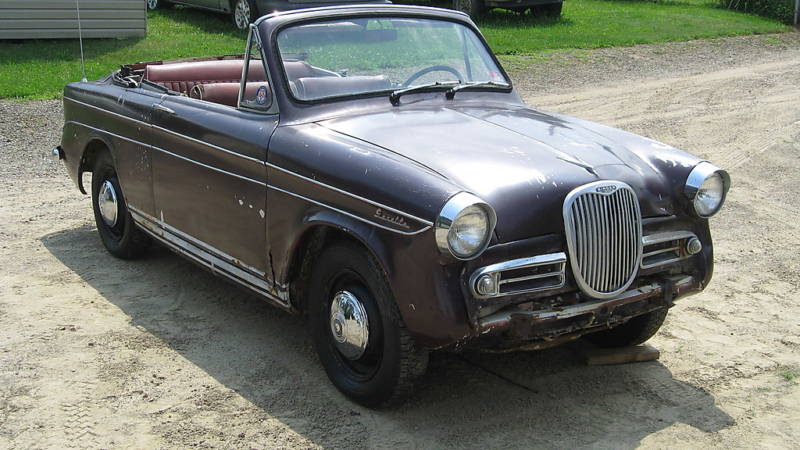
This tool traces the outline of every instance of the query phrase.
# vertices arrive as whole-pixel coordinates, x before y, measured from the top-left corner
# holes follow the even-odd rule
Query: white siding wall
[[[0,0],[0,39],[61,38],[78,38],[78,26],[76,6],[76,0]],[[83,38],[132,37],[141,37],[146,35],[146,13],[145,0],[80,0],[80,12]]]

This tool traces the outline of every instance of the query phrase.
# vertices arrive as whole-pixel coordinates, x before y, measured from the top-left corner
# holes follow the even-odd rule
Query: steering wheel
[[[404,87],[408,87],[411,83],[415,81],[419,78],[429,73],[440,71],[447,72],[453,74],[459,81],[463,80],[462,74],[456,69],[450,66],[446,65],[435,65],[422,69],[416,72],[407,79],[401,86]]]

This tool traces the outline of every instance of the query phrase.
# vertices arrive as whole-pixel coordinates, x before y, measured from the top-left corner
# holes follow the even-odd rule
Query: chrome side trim
[[[186,139],[238,157],[257,162],[267,167],[275,169],[287,174],[312,183],[341,194],[411,219],[429,227],[433,226],[433,222],[396,209],[382,203],[376,202],[336,187],[321,182],[265,161],[260,160],[245,156],[218,146],[154,125],[76,100],[65,96],[64,99],[99,111],[149,127],[158,129]],[[115,137],[155,149],[203,166],[253,182],[264,185],[264,183],[221,170],[173,153],[161,148],[149,145],[140,141],[122,136],[75,121],[67,122],[81,125],[99,132],[106,133]],[[366,220],[361,219],[366,222],[397,233],[408,234],[401,231],[382,226]],[[286,190],[271,185],[266,186],[303,198],[307,198]],[[314,203],[334,210],[339,210],[320,202]],[[424,228],[418,232],[409,234],[414,234],[427,230]]]
[[[334,207],[310,198],[301,195],[278,187],[272,185],[268,185],[268,188],[281,192],[286,194],[309,202],[329,209],[373,226],[389,231],[404,235],[414,235],[422,233],[431,228],[430,224],[418,230],[413,232],[407,232],[387,227],[383,225],[346,211]]]
[[[234,257],[172,226],[165,222],[146,213],[131,205],[126,205],[132,214],[138,215],[143,219],[148,221],[179,237],[194,246],[197,247],[205,252],[227,261],[260,277],[265,277],[266,273],[255,268],[240,261]]]
[[[428,226],[432,226],[433,222],[426,220],[377,202],[368,199],[346,191],[342,189],[320,182],[316,180],[278,166],[268,162],[265,162],[266,166],[277,170],[328,189],[342,194],[369,204],[414,220]]]
[[[246,177],[208,165],[192,159],[174,153],[159,147],[150,145],[140,141],[122,136],[108,131],[99,129],[83,123],[75,121],[66,122],[86,127],[100,133],[104,133],[136,144],[151,148],[155,150],[203,167],[250,182],[258,184],[262,186],[266,186],[266,183]]]
[[[126,116],[92,105],[65,96],[64,99],[80,104],[93,109],[113,115],[117,117],[121,118],[141,124],[145,126],[160,130],[170,134],[220,151],[240,158],[261,164],[264,164],[264,161],[237,153],[219,146],[206,142],[191,137],[159,126]]]
[[[506,261],[483,267],[474,271],[469,280],[470,290],[473,296],[480,299],[495,298],[504,296],[543,291],[560,288],[565,285],[565,269],[567,258],[565,252],[554,253]],[[500,292],[499,286],[512,283],[544,278],[555,277],[558,281],[550,286],[541,287],[505,292]],[[502,279],[502,273],[506,271],[536,267],[547,265],[558,265],[558,271],[506,279]],[[476,285],[479,278],[487,274],[495,276],[495,284],[498,288],[495,294],[483,295],[477,292]]]
[[[174,251],[209,269],[213,274],[222,276],[263,296],[282,307],[289,309],[291,305],[288,300],[284,300],[274,293],[269,282],[264,279],[256,277],[247,271],[211,253],[203,247],[209,247],[204,244],[198,245],[182,238],[181,235],[188,236],[161,222],[154,220],[147,214],[142,215],[133,208],[129,207],[133,219],[142,230]],[[218,253],[225,255],[222,251]]]
[[[671,247],[648,251],[647,247],[665,242],[689,240],[693,238],[697,238],[694,233],[686,231],[672,231],[653,234],[642,237],[643,252],[640,267],[642,269],[647,269],[670,264],[690,258],[692,255],[687,254],[683,245],[679,244]],[[647,259],[654,256],[670,252],[675,251],[679,254],[669,259],[660,260],[654,263],[647,263]]]

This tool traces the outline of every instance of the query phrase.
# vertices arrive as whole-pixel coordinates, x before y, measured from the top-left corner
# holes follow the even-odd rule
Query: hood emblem
[[[612,185],[603,185],[605,186],[600,186],[596,188],[596,192],[604,194],[610,193],[616,190],[618,186]]]

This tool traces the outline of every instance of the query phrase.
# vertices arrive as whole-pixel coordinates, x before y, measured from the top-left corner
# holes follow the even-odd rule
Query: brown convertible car
[[[377,406],[401,399],[425,370],[429,351],[540,349],[583,337],[602,347],[625,346],[644,342],[658,330],[674,301],[702,290],[710,281],[714,261],[708,219],[722,207],[730,182],[727,173],[709,163],[665,144],[591,122],[526,107],[474,24],[462,12],[410,6],[362,5],[301,10],[262,17],[252,25],[244,55],[130,64],[98,81],[68,84],[64,93],[65,123],[61,145],[54,150],[82,192],[84,173],[91,172],[91,193],[98,232],[107,250],[119,258],[137,258],[154,240],[285,310],[305,314],[322,364],[336,388],[362,404]]]

